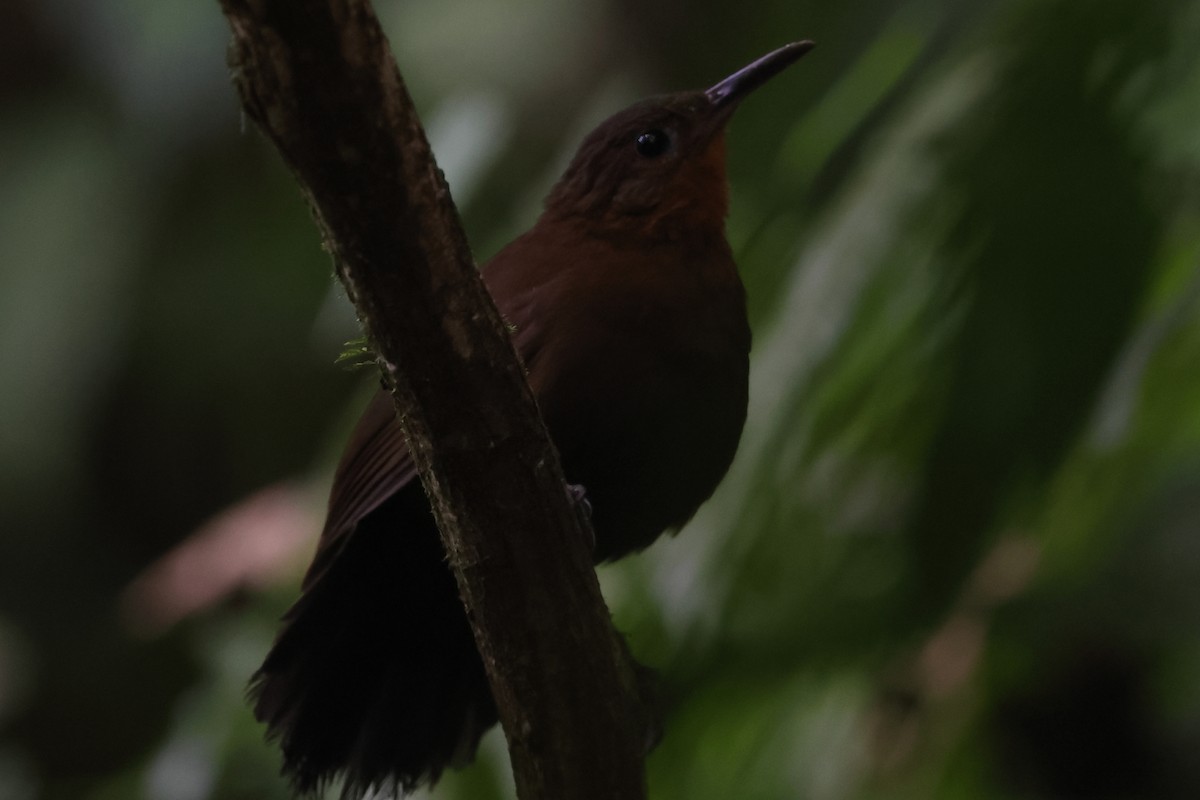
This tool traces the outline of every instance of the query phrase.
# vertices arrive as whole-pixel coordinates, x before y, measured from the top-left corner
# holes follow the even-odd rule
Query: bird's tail
[[[286,615],[284,628],[250,686],[256,717],[268,725],[268,736],[279,740],[284,756],[284,770],[300,793],[312,793],[344,774],[343,797],[358,797],[369,789],[409,791],[422,782],[436,780],[444,768],[471,760],[481,735],[497,720],[483,667],[422,490],[415,481],[359,522],[326,572],[318,577]]]

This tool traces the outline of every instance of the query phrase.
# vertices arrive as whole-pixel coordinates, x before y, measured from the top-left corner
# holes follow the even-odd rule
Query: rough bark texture
[[[562,474],[501,319],[478,276],[454,207],[372,8],[363,0],[220,0],[233,32],[231,67],[246,110],[276,146],[306,192],[341,277],[394,384],[397,409],[431,501],[493,686],[521,798],[606,798],[628,800],[644,796],[642,745],[633,669],[611,625],[591,564],[587,533],[566,494]]]

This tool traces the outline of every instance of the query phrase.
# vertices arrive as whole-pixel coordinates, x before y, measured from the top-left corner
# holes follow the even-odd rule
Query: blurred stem
[[[246,110],[277,148],[305,191],[342,279],[393,386],[399,418],[432,503],[495,695],[521,798],[637,798],[645,795],[634,673],[609,620],[585,544],[591,540],[563,489],[565,482],[500,317],[479,278],[453,203],[371,6],[363,0],[221,0],[234,36],[229,60]],[[513,508],[512,497],[530,498]]]

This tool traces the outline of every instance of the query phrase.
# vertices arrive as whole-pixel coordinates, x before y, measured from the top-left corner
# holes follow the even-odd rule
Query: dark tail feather
[[[496,712],[473,638],[422,490],[415,480],[360,522],[333,563],[288,612],[283,630],[249,687],[257,718],[268,725],[268,736],[280,740],[287,773],[300,793],[312,793],[344,773],[343,797],[358,797],[371,788],[410,790],[422,782],[436,780],[445,767],[470,761],[481,735],[496,722]]]

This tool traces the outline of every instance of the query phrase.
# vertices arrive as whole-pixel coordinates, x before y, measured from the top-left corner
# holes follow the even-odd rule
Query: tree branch
[[[568,498],[557,455],[549,442],[503,323],[477,273],[456,212],[375,15],[366,0],[220,0],[233,32],[230,60],[245,109],[276,146],[308,197],[342,280],[392,381],[400,420],[429,495],[486,666],[507,738],[521,798],[637,798],[645,795],[634,671],[612,626],[591,565],[588,535]]]

